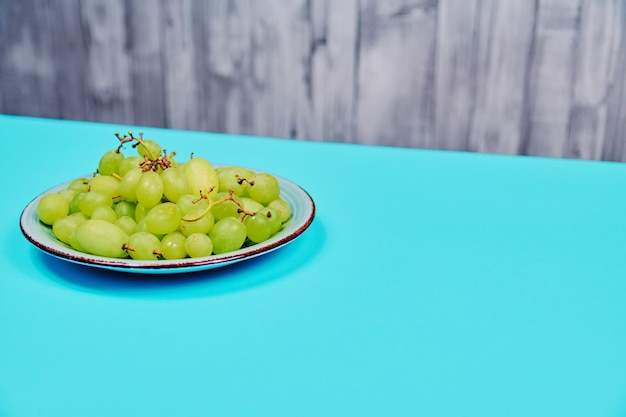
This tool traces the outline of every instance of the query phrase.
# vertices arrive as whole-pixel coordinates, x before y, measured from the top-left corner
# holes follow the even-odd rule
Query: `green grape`
[[[61,218],[54,222],[52,229],[55,237],[64,243],[70,244],[70,236],[76,229],[80,224],[86,220],[86,217],[82,216],[68,215],[68,216]]]
[[[87,253],[87,251],[79,242],[77,238],[76,230],[74,230],[69,236],[69,243],[72,248],[80,252]]]
[[[177,168],[170,168],[165,170],[160,174],[163,181],[163,193],[167,199],[172,202],[177,202],[183,195],[190,194],[189,185],[183,169]]]
[[[188,194],[189,195],[184,195],[179,198],[176,202],[184,216],[188,213],[197,209],[203,210],[208,208],[209,204],[207,200],[203,199],[199,199],[199,197],[194,195]]]
[[[137,151],[139,155],[143,157],[147,156],[150,159],[155,159],[159,157],[162,153],[162,149],[160,145],[156,141],[148,139],[143,139],[141,143],[137,147]]]
[[[75,237],[79,246],[86,252],[94,255],[115,258],[122,258],[127,256],[124,247],[128,240],[128,235],[122,230],[115,225],[106,221],[97,219],[90,219],[81,223],[75,230]]]
[[[69,184],[67,188],[75,191],[78,193],[83,192],[87,192],[89,188],[89,180],[85,178],[80,178],[75,180],[74,180]]]
[[[247,236],[249,240],[255,243],[259,243],[265,241],[270,237],[271,231],[271,227],[268,217],[258,214],[251,216],[246,216],[244,220],[244,224],[246,227]]]
[[[126,201],[133,202],[137,202],[137,198],[136,191],[137,185],[143,173],[141,169],[136,167],[128,170],[122,177],[120,184],[120,194],[122,198]]]
[[[268,207],[274,208],[278,210],[280,214],[282,224],[290,218],[291,214],[291,208],[289,204],[284,200],[279,198],[272,201],[268,204]]]
[[[277,208],[270,207],[265,207],[258,211],[256,216],[263,216],[267,218],[269,222],[270,226],[270,235],[272,235],[279,231],[282,225],[281,215]]]
[[[178,230],[181,224],[182,212],[176,204],[171,202],[166,202],[157,205],[149,210],[143,219],[145,221],[145,225],[150,233],[164,235]]]
[[[78,193],[77,191],[68,188],[60,191],[57,193],[60,195],[68,201],[70,204],[73,199]]]
[[[136,196],[138,202],[147,208],[151,208],[160,203],[163,197],[163,182],[160,175],[153,171],[148,171],[142,173],[136,187]]]
[[[161,239],[162,251],[163,258],[169,260],[182,259],[187,257],[187,253],[185,247],[185,243],[187,238],[184,234],[179,231],[175,231],[166,235]]]
[[[91,190],[84,195],[79,201],[78,203],[80,211],[85,215],[91,217],[96,208],[103,206],[108,207],[112,207],[113,201],[109,192],[102,190]]]
[[[40,199],[37,206],[37,214],[40,220],[47,225],[51,225],[58,219],[65,217],[69,214],[69,203],[65,198],[57,193],[49,194]]]
[[[124,215],[122,216],[121,216],[115,221],[115,225],[122,229],[126,234],[130,236],[131,235],[137,231],[137,223],[132,217]]]
[[[246,226],[240,221],[233,217],[226,217],[216,222],[215,224],[209,233],[210,238],[213,243],[213,253],[220,254],[230,252],[240,249],[244,243],[247,235],[246,230]]]
[[[92,219],[99,219],[107,221],[111,223],[115,223],[117,219],[117,216],[115,212],[112,207],[101,206],[96,208],[93,212],[91,216]]]
[[[276,199],[279,198],[280,192],[280,186],[277,179],[272,175],[265,173],[258,173],[250,178],[250,184],[248,188],[248,195],[255,200],[262,204],[267,204]]]
[[[253,199],[249,197],[241,197],[241,202],[243,206],[245,211],[249,213],[255,213],[259,211],[263,208],[264,208],[263,204],[260,203]]]
[[[120,164],[118,169],[118,173],[122,178],[131,168],[140,168],[140,164],[145,160],[141,157],[136,155],[132,155],[125,158]]]
[[[92,191],[96,190],[100,190],[108,192],[111,197],[114,201],[118,201],[121,199],[120,190],[120,181],[112,176],[104,175],[99,175],[92,178],[89,182],[89,190]]]
[[[135,214],[136,204],[128,201],[120,201],[119,203],[115,204],[115,213],[118,218],[124,216],[128,216],[134,218]]]
[[[135,209],[135,214],[134,218],[136,222],[140,222],[145,216],[149,210],[149,208],[147,208],[143,205],[139,203],[137,203]]]
[[[131,258],[138,260],[156,260],[160,258],[162,253],[162,246],[160,240],[153,234],[146,232],[138,231],[129,236],[126,249]]]
[[[98,167],[98,171],[100,175],[104,175],[119,174],[119,167],[121,163],[124,159],[124,155],[120,152],[116,150],[110,150],[103,154],[99,162]]]
[[[185,163],[184,170],[191,194],[198,196],[201,193],[207,196],[212,196],[218,193],[219,187],[219,183],[217,175],[211,164],[206,159],[198,157],[195,157]]]
[[[78,192],[72,200],[69,205],[69,213],[75,213],[80,212],[79,201],[88,193],[86,192]]]
[[[221,167],[216,170],[219,183],[219,192],[229,192],[231,189],[235,195],[241,196],[246,193],[248,184],[246,175],[246,171],[236,167]]]
[[[187,253],[190,257],[195,258],[207,256],[211,255],[213,251],[213,244],[210,238],[206,234],[198,233],[193,233],[186,238],[185,245],[185,249]]]
[[[231,196],[233,200],[228,200],[217,202],[229,196],[229,192],[221,192],[223,193],[218,193],[211,199],[215,204],[211,207],[211,211],[217,220],[227,217],[238,217],[240,214],[240,206],[236,202],[242,204],[241,198],[235,195]]]
[[[215,219],[213,215],[210,211],[206,212],[204,208],[195,208],[187,213],[186,216],[193,219],[199,218],[194,221],[187,221],[183,219],[180,224],[180,230],[186,237],[194,233],[203,233],[205,234],[209,232],[215,223]]]

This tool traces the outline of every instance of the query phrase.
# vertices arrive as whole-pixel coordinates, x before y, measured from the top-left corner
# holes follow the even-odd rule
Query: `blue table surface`
[[[482,416],[626,416],[626,164],[298,141],[21,117],[2,115],[1,119],[3,202],[0,295],[0,416]],[[113,132],[141,131],[178,155],[194,153],[215,163],[240,165],[274,173],[301,185],[314,198],[318,212],[310,228],[291,244],[270,254],[231,266],[198,273],[175,275],[132,275],[71,264],[42,253],[23,237],[18,224],[21,211],[36,195],[61,182],[93,171],[101,154],[117,145]]]

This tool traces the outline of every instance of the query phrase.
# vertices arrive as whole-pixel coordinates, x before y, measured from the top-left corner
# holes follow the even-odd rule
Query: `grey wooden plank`
[[[358,131],[353,139],[360,143],[429,148],[435,145],[434,101],[433,96],[436,24],[436,1],[393,1],[365,0],[360,11],[358,72],[357,115]]]
[[[565,155],[570,129],[570,112],[573,102],[573,86],[575,74],[577,41],[580,28],[580,1],[564,0],[540,1],[536,19],[535,46],[531,64],[527,98],[529,107],[527,135],[521,150],[522,154],[557,157]]]
[[[125,46],[127,29],[125,23],[123,0],[90,0],[81,3],[81,12],[83,20],[88,29],[88,35],[86,40],[87,50],[87,60],[85,64],[88,113],[88,117],[99,121],[117,123],[133,123],[131,83],[129,58]]]

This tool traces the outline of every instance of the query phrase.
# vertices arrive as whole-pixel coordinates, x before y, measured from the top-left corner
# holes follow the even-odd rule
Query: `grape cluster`
[[[174,152],[168,155],[158,142],[129,133],[124,135],[114,134],[120,142],[118,148],[107,151],[99,160],[97,172],[90,178],[80,178],[73,181],[61,192],[44,195],[38,202],[37,213],[39,220],[50,227],[57,239],[79,251],[98,256],[147,260],[194,258],[226,253],[267,240],[280,230],[292,214],[288,203],[280,197],[280,186],[278,180],[270,174],[233,166],[214,168],[208,160],[193,155],[185,162],[176,161]],[[122,149],[128,143],[137,152],[125,157]]]

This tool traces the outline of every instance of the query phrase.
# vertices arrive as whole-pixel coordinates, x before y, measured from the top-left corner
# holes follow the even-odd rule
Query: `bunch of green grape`
[[[91,178],[80,178],[73,181],[61,192],[44,195],[37,204],[37,214],[40,221],[49,226],[57,239],[79,251],[97,256],[146,260],[194,258],[226,253],[267,240],[281,229],[291,215],[291,207],[280,195],[279,181],[270,174],[233,166],[214,168],[208,160],[193,155],[185,162],[175,161],[175,153],[168,155],[156,141],[128,134],[115,136],[120,140],[119,148],[107,151],[99,160],[97,172]],[[126,157],[121,149],[129,143],[135,152]]]

